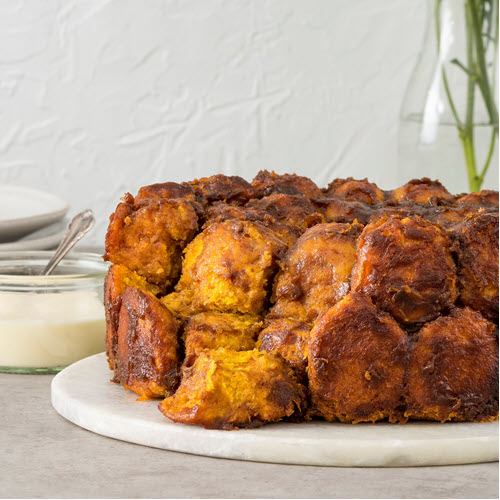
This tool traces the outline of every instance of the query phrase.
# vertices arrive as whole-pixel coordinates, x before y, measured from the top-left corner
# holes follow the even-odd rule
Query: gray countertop
[[[202,457],[144,447],[103,437],[73,425],[55,412],[50,404],[50,383],[53,376],[0,374],[1,423],[0,428],[0,497],[72,498],[156,498],[163,497],[244,498],[253,497],[288,498],[498,498],[499,479],[497,463],[458,466],[411,468],[337,468],[256,463]]]

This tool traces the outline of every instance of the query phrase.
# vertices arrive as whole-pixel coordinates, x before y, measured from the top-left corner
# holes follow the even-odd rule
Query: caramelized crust
[[[300,409],[304,402],[305,388],[297,382],[291,369],[279,358],[257,350],[239,352],[231,350],[218,349],[201,351],[192,366],[184,366],[181,384],[175,394],[167,398],[159,404],[160,411],[174,422],[201,425],[207,428],[224,429],[228,430],[243,427],[257,427],[267,422],[276,422],[292,415],[296,409]]]
[[[159,183],[141,187],[135,198],[135,202],[136,204],[145,199],[171,199],[182,198],[192,202],[196,201],[195,191],[191,186],[179,184],[174,182],[167,182],[165,183]]]
[[[407,341],[406,334],[390,316],[379,311],[367,296],[356,294],[350,294],[327,312],[317,321],[311,332],[308,351],[308,365],[309,387],[312,394],[312,400],[322,416],[328,421],[357,422],[374,421],[385,418],[395,422],[401,419],[399,407],[402,401],[405,371],[407,364]]]
[[[247,221],[229,220],[210,225],[192,241],[186,250],[181,278],[175,291],[193,290],[193,307],[198,310],[211,309],[223,312],[246,313],[257,315],[261,314],[266,306],[273,277],[277,267],[277,262],[286,250],[286,246],[267,228],[261,224]]]
[[[262,323],[257,316],[223,313],[213,311],[198,314],[191,317],[184,332],[185,350],[186,359],[184,364],[192,364],[199,352],[205,349],[212,349],[223,348],[238,351],[254,350],[255,346],[255,341],[258,334],[262,327]]]
[[[304,322],[295,320],[288,318],[269,318],[266,322],[266,326],[260,333],[256,346],[260,351],[264,351],[281,357],[291,366],[295,369],[297,373],[302,375],[301,379],[307,380],[306,376],[307,362],[307,354],[308,342],[312,325]]]
[[[465,214],[463,209],[450,204],[437,204],[433,205],[427,204],[420,204],[406,201],[399,203],[393,201],[389,201],[379,206],[372,214],[369,222],[375,223],[387,217],[398,216],[401,218],[413,217],[418,216],[424,219],[439,225],[444,229],[449,230],[453,229],[462,222]]]
[[[407,377],[407,417],[439,421],[454,420],[490,421],[498,418],[498,333],[495,326],[481,316],[478,312],[466,308],[453,310],[449,316],[439,318],[421,329],[414,337],[410,352],[410,359]]]
[[[424,178],[420,179],[414,179],[399,188],[395,189],[392,193],[391,198],[396,201],[412,201],[418,203],[432,203],[436,199],[441,199],[453,201],[455,199],[442,184],[438,180],[433,181],[428,178]]]
[[[271,311],[274,316],[288,317],[302,321],[311,322],[341,299],[349,290],[351,272],[355,262],[356,254],[356,241],[363,227],[358,224],[354,225],[335,223],[317,225],[307,230],[287,253],[282,264],[282,271],[278,274],[274,297],[275,305]]]
[[[244,205],[248,200],[254,196],[253,186],[242,178],[238,176],[227,176],[222,174],[218,174],[210,177],[202,178],[182,184],[192,187],[195,192],[197,201],[203,205],[207,206],[217,201],[224,201],[230,204],[240,205]]]
[[[110,222],[106,236],[104,258],[116,264],[122,264],[143,276],[151,283],[159,285],[165,288],[174,283],[180,272],[181,266],[182,250],[195,234],[198,227],[197,216],[191,204],[184,200],[151,200],[148,204],[134,205],[131,195],[126,195],[124,202],[120,203],[110,218]]]
[[[111,370],[116,370],[116,360],[117,338],[120,311],[122,303],[122,296],[128,287],[134,287],[148,291],[156,295],[159,291],[157,287],[148,283],[145,278],[119,264],[114,264],[109,267],[104,283],[104,300],[106,324],[106,350],[109,366]]]
[[[374,211],[372,206],[362,202],[345,200],[338,198],[333,198],[324,201],[325,206],[324,213],[326,222],[331,222],[352,223],[355,221],[364,225],[368,223],[373,215]]]
[[[458,207],[448,206],[432,206],[426,206],[426,210],[423,215],[424,218],[440,226],[447,231],[454,231],[462,222],[464,217],[464,213],[462,209]]]
[[[245,220],[253,222],[259,222],[268,228],[288,247],[293,245],[302,232],[300,228],[288,225],[285,223],[277,222],[269,213],[262,209],[254,207],[229,205],[223,202],[219,202],[212,205],[206,212],[206,222],[204,228],[215,222],[223,222],[227,220]]]
[[[369,205],[373,205],[384,201],[384,194],[382,190],[376,186],[376,184],[368,182],[366,178],[362,180],[356,180],[351,177],[344,179],[335,179],[329,184],[325,191],[326,196],[329,197],[341,198],[346,200],[364,203]]]
[[[323,215],[319,213],[317,206],[308,198],[303,196],[280,194],[273,194],[264,198],[251,200],[247,205],[247,207],[260,209],[272,216],[275,221],[304,230],[318,223],[324,222]]]
[[[477,205],[484,208],[495,207],[498,209],[499,203],[499,195],[498,191],[488,190],[484,190],[474,193],[470,193],[459,197],[457,200],[457,204],[464,204]]]
[[[256,175],[252,182],[256,197],[260,198],[268,196],[272,194],[301,195],[313,198],[319,198],[323,196],[322,192],[318,187],[311,179],[293,174],[276,174],[274,171],[270,172],[263,170]]]
[[[458,235],[458,250],[460,302],[479,311],[487,318],[493,321],[498,321],[499,291],[499,218],[498,213],[489,213],[481,212],[467,218],[464,222]]]
[[[439,227],[418,217],[401,219],[393,217],[365,227],[358,241],[358,250],[356,263],[353,270],[351,286],[352,290],[363,293],[371,297],[379,307],[393,315],[397,320],[405,325],[413,327],[435,318],[442,312],[450,311],[458,295],[456,283],[457,279],[455,262],[452,256],[450,242],[445,232]]]
[[[117,372],[117,379],[125,388],[133,391],[143,398],[150,398],[161,397],[173,393],[178,383],[179,368],[180,362],[177,332],[178,324],[173,316],[153,294],[137,288],[128,287],[123,295],[119,319],[118,339],[116,356]]]
[[[369,220],[370,224],[376,224],[382,221],[395,216],[401,218],[410,218],[416,216],[426,219],[426,214],[425,206],[421,204],[416,204],[412,202],[402,202],[400,203],[392,201],[388,201],[376,207],[375,207]]]

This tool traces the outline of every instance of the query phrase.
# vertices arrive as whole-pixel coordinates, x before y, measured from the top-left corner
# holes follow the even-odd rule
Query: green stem
[[[467,73],[467,90],[466,113],[465,126],[458,132],[463,145],[465,155],[465,159],[469,182],[469,188],[472,192],[476,190],[477,180],[477,173],[474,143],[474,128],[473,124],[474,112],[474,102],[476,79],[471,75]],[[466,47],[467,67],[470,68],[474,66],[474,60],[473,56],[474,50],[474,40],[471,33],[471,16],[467,2],[465,5],[465,25]]]
[[[493,129],[492,131],[492,135],[490,140],[490,144],[487,156],[479,177],[480,181],[480,188],[484,180],[484,178],[490,164],[495,147],[497,134],[497,130]]]
[[[496,90],[496,71],[498,51],[499,31],[499,15],[498,8],[499,2],[496,0],[492,6],[493,11],[492,16],[494,20],[494,29],[493,50],[493,54],[491,74],[491,88]]]
[[[470,9],[471,19],[471,27],[472,33],[475,39],[475,44],[474,42],[477,62],[478,78],[477,82],[483,97],[490,119],[490,123],[498,130],[498,112],[488,80],[488,75],[485,58],[485,50],[482,38],[482,24],[480,20],[476,4],[476,0],[468,0],[468,4]]]
[[[468,177],[469,185],[471,192],[475,192],[480,191],[481,187],[481,180],[477,174],[474,152],[474,148],[471,135],[467,134],[460,134],[460,138],[461,140],[465,158]]]

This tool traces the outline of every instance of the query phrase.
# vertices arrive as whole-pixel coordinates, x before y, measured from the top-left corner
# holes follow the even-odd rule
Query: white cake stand
[[[108,368],[104,352],[82,360],[66,368],[53,379],[51,390],[52,403],[57,412],[70,421],[86,429],[105,436],[151,447],[212,457],[290,464],[333,466],[391,467],[459,464],[498,461],[498,422],[482,423],[450,423],[412,422],[402,425],[383,423],[354,425],[316,421],[298,424],[288,423],[271,424],[258,429],[231,431],[207,430],[200,427],[174,423],[164,417],[157,408],[158,401],[136,401],[137,395],[110,381],[111,373]]]

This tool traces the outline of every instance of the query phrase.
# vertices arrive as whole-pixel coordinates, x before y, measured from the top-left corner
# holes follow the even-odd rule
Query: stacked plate
[[[32,188],[0,184],[0,251],[44,250],[56,248],[63,236],[68,222],[65,217],[69,207],[67,203],[54,195]]]

